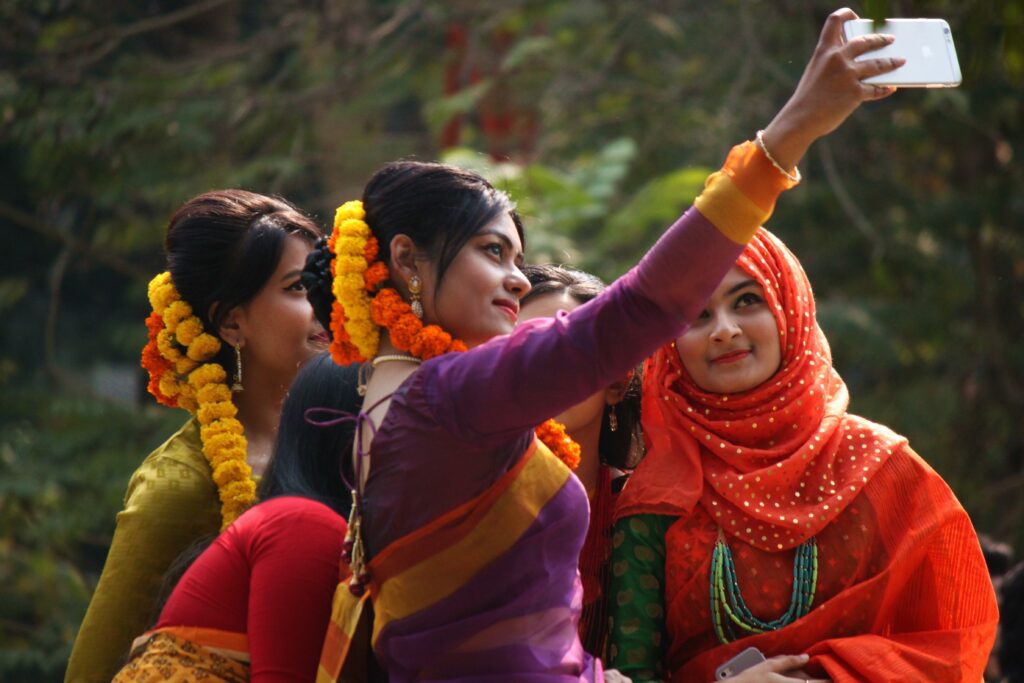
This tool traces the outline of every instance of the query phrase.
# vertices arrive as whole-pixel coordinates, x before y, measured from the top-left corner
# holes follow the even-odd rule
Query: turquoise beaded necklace
[[[793,571],[793,586],[790,606],[783,615],[769,622],[762,621],[752,614],[741,595],[732,554],[725,540],[724,533],[719,528],[719,535],[713,552],[710,573],[711,613],[716,635],[721,643],[726,644],[739,638],[754,634],[777,630],[794,622],[809,613],[814,600],[818,573],[818,552],[816,538],[812,537],[797,547]],[[737,636],[733,625],[744,632]],[[723,619],[723,611],[727,618]]]

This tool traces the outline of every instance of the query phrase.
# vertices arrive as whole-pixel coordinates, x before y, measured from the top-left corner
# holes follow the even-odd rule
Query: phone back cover
[[[865,83],[881,85],[951,87],[961,84],[961,74],[949,25],[942,19],[891,19],[876,26],[871,20],[857,20],[848,22],[843,26],[847,39],[871,33],[891,34],[895,36],[895,41],[884,48],[866,53],[857,58],[858,61],[886,57],[902,57],[908,60],[906,64],[893,72],[863,80]]]

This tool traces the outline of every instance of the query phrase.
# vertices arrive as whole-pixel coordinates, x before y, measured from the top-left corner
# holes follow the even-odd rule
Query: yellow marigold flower
[[[158,290],[171,282],[170,273],[165,271],[153,277],[148,285],[147,294],[148,298],[153,309],[157,310],[157,305],[160,299],[157,295]],[[161,309],[166,307],[167,303],[163,303]]]
[[[211,403],[219,401],[230,401],[232,397],[230,389],[223,383],[208,383],[197,391],[196,396],[201,403]]]
[[[173,329],[178,343],[188,348],[197,337],[203,333],[203,325],[197,316],[190,316],[177,323],[177,327]],[[165,312],[165,322],[167,317]]]
[[[255,485],[252,479],[229,481],[225,486],[219,488],[219,493],[222,504],[222,530],[228,526],[251,506],[255,501]]]
[[[168,283],[155,288],[151,302],[154,311],[162,315],[168,306],[181,298],[173,284]]]
[[[351,200],[343,204],[337,208],[334,225],[336,229],[342,222],[348,219],[364,220],[365,216],[364,206],[360,200]]]
[[[229,417],[235,417],[237,414],[237,409],[231,401],[225,402],[223,401],[199,406],[197,413],[198,418],[201,424],[208,424],[216,420]]]
[[[194,360],[201,361],[206,361],[213,357],[221,348],[221,343],[219,339],[207,333],[202,333],[195,338],[189,345],[188,350],[188,356]]]
[[[372,234],[367,224],[362,219],[356,219],[350,218],[345,220],[338,226],[339,238],[349,236],[354,237],[358,237],[364,240],[368,239]]]
[[[176,329],[180,322],[192,316],[192,308],[188,303],[179,299],[170,303],[164,310],[162,316],[164,321],[165,327],[172,332],[176,332]]]
[[[178,407],[194,414],[198,408],[198,403],[194,397],[178,396]]]
[[[249,505],[255,492],[255,483],[250,479],[229,481],[220,490],[220,500],[227,505]]]
[[[180,392],[180,387],[176,375],[171,371],[167,371],[160,377],[159,386],[161,393],[170,398],[177,396]]]
[[[352,341],[357,347],[365,358],[372,358],[376,353],[376,349],[379,343],[380,333],[379,327],[370,320],[350,320],[346,326],[346,330],[349,334]]]
[[[183,355],[176,345],[174,340],[174,336],[167,328],[159,331],[157,338],[157,347],[162,357],[173,363],[183,357]]]
[[[344,273],[339,271],[335,279],[335,289],[340,291],[342,297],[352,301],[357,301],[365,296],[364,282],[362,277],[362,273]],[[343,305],[347,304],[347,301],[343,300]],[[346,311],[348,310],[348,306],[346,306]]]
[[[186,376],[197,367],[199,364],[195,361],[186,357],[183,357],[174,362],[174,366],[175,372],[179,375]]]
[[[206,363],[199,367],[190,374],[188,379],[190,384],[198,390],[210,383],[224,383],[227,377],[227,373],[221,365],[216,363]]]
[[[223,460],[229,450],[236,450],[241,453],[243,458],[245,457],[247,442],[243,435],[236,434],[216,434],[204,440],[203,451],[207,457],[212,468],[216,468],[221,463],[217,459]]]
[[[368,267],[364,258],[360,255],[356,256],[350,255],[339,255],[336,258],[335,265],[337,273],[358,273],[362,274]]]
[[[337,237],[335,245],[335,254],[339,256],[359,256],[363,261],[365,266],[365,258],[363,254],[367,240],[360,237],[346,235]]]
[[[205,445],[214,436],[225,434],[237,435],[241,436],[243,433],[243,428],[240,422],[236,419],[225,419],[216,421],[201,427],[201,437]]]
[[[232,481],[250,477],[251,469],[244,459],[230,459],[220,464],[213,472],[212,478],[219,487],[225,485]]]

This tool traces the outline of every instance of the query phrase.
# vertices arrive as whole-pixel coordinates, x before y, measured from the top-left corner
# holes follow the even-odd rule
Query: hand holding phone
[[[891,36],[873,34],[846,41],[842,37],[845,22],[859,18],[851,9],[843,8],[831,14],[824,25],[817,45],[791,98],[765,129],[763,140],[772,157],[785,169],[793,168],[815,140],[831,132],[864,102],[883,98],[895,92],[895,88],[868,83],[864,80],[895,70],[903,64],[897,59],[872,59],[859,62],[855,60],[863,54],[884,47],[893,41]]]
[[[881,48],[859,55],[855,61],[862,61],[883,58],[899,58],[905,60],[904,65],[893,71],[864,79],[863,83],[901,87],[955,87],[961,84],[962,78],[950,28],[946,21],[939,19],[889,19],[879,23],[863,19],[857,19],[844,22],[843,31],[846,42],[861,35],[878,34],[892,35],[895,41]]]
[[[766,659],[764,655],[755,647],[748,647],[737,655],[725,662],[716,669],[715,676],[716,680],[724,680],[735,676],[741,672],[758,664]]]

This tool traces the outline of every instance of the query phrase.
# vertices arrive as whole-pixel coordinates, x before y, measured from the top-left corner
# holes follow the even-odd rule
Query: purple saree
[[[667,340],[679,335],[738,257],[743,245],[769,214],[777,194],[784,188],[773,169],[747,145],[740,146],[748,161],[736,172],[714,174],[697,205],[678,220],[639,264],[596,299],[570,313],[524,323],[512,333],[461,354],[450,354],[425,362],[394,394],[371,447],[372,466],[363,494],[363,539],[369,556],[369,594],[376,615],[370,642],[391,681],[600,681],[601,665],[583,650],[576,631],[583,597],[577,566],[589,521],[588,497],[577,479],[533,435],[534,427],[615,381]],[[343,680],[358,633],[361,603],[343,584],[336,593],[331,627],[325,641],[318,681]],[[747,189],[753,185],[761,192],[752,200]]]

